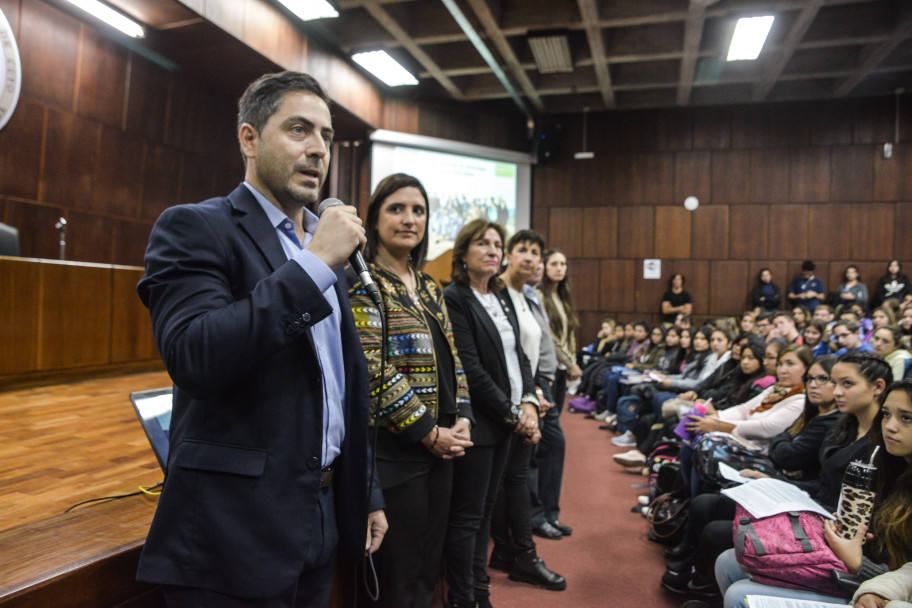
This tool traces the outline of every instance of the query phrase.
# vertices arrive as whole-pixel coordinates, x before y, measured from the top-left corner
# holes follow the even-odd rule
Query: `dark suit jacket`
[[[453,282],[444,289],[444,295],[453,328],[454,341],[466,375],[475,423],[472,430],[472,438],[476,445],[487,446],[493,445],[506,438],[513,430],[518,421],[518,404],[512,403],[510,396],[510,381],[502,342],[496,327],[470,287]],[[522,373],[523,401],[538,406],[530,365],[520,345],[518,321],[507,291],[503,290],[497,296],[514,329]]]
[[[243,184],[228,196],[167,209],[154,225],[145,259],[146,272],[136,289],[151,314],[156,343],[175,386],[168,469],[162,494],[140,562],[138,578],[147,582],[205,588],[245,597],[271,597],[291,587],[302,568],[306,548],[317,533],[322,441],[322,378],[309,327],[330,315],[333,310],[309,276],[296,262],[287,260],[273,226],[248,189]],[[351,314],[344,272],[337,271],[336,293],[340,304],[346,386],[345,403],[345,439],[336,466],[334,489],[340,536],[340,552],[354,560],[364,552],[368,503],[368,400],[366,364]],[[370,509],[382,508],[378,488]]]

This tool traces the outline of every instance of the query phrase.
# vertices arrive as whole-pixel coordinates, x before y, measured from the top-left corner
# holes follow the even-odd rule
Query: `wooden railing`
[[[0,257],[0,389],[61,381],[95,375],[118,374],[134,371],[161,369],[162,365],[153,341],[149,316],[135,292],[135,286],[144,271],[139,267],[67,262],[41,259]]]

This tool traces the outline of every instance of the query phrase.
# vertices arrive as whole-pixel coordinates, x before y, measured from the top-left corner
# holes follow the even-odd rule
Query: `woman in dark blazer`
[[[454,243],[452,282],[443,292],[453,327],[454,340],[466,374],[475,422],[472,432],[473,447],[468,449],[465,456],[454,460],[454,477],[451,507],[444,553],[449,591],[448,607],[489,606],[490,582],[486,568],[491,514],[508,453],[511,433],[519,433],[532,445],[540,439],[538,424],[538,402],[529,363],[520,346],[518,322],[510,300],[498,275],[503,255],[504,228],[482,218],[465,224]]]

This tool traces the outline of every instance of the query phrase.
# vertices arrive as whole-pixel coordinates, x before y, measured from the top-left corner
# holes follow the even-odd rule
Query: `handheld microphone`
[[[379,292],[366,263],[359,249],[356,248],[349,257],[348,260],[352,267],[356,272],[362,284],[376,306],[382,309],[382,304]],[[334,198],[328,198],[321,202],[317,210],[317,216],[320,217],[327,208],[346,205],[341,200]]]

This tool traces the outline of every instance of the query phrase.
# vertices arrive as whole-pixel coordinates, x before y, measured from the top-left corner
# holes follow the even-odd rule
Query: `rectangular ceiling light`
[[[391,87],[418,84],[418,80],[385,51],[361,52],[353,55],[352,59],[384,83]]]
[[[530,32],[527,37],[537,68],[541,74],[573,72],[573,66],[568,38],[566,30],[547,30],[549,31]]]
[[[736,25],[726,61],[747,60],[756,60],[760,53],[774,20],[774,16],[761,16],[759,17],[743,18],[739,19]]]
[[[340,15],[337,10],[325,0],[278,0],[281,4],[303,21],[315,20],[325,18],[336,18]]]
[[[144,36],[144,30],[142,26],[97,0],[69,0],[70,3],[74,5],[127,35],[136,38],[140,38]]]

